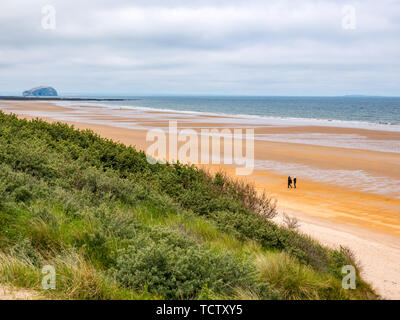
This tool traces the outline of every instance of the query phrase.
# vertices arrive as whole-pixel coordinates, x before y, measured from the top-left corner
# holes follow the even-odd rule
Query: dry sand
[[[400,299],[400,199],[389,194],[380,194],[358,190],[350,186],[341,186],[340,182],[327,184],[310,179],[299,179],[297,190],[288,190],[286,186],[286,175],[268,170],[254,170],[253,174],[245,179],[252,181],[260,191],[266,191],[278,200],[279,209],[297,217],[301,223],[300,230],[312,236],[327,245],[333,247],[346,246],[352,249],[363,266],[363,275],[385,299]],[[256,140],[255,145],[255,159],[274,161],[284,164],[294,163],[311,167],[318,170],[341,170],[354,171],[361,170],[367,174],[387,178],[400,179],[400,154],[396,153],[279,142],[262,141]],[[157,127],[166,128],[169,120],[178,118],[166,112],[148,112],[148,118],[106,115],[93,111],[93,107],[88,108],[88,112],[81,112],[78,119],[70,108],[56,106],[52,104],[14,101],[0,101],[0,108],[7,113],[12,112],[29,119],[38,112],[47,116],[41,116],[44,120],[66,119],[65,115],[73,114],[75,121],[63,120],[81,129],[90,128],[102,136],[134,146],[145,151],[150,143],[146,143],[146,131],[143,126],[153,128]],[[255,128],[256,134],[306,133],[359,134],[369,139],[400,141],[400,133],[360,129],[306,126],[298,127],[259,126]],[[182,117],[178,127],[201,128],[240,127],[241,124],[221,123],[219,117],[207,117],[196,114],[196,118]],[[234,176],[234,168],[230,166],[210,166],[211,170],[223,169]],[[138,130],[116,127],[116,123],[134,123]],[[95,119],[103,124],[93,123]],[[243,127],[252,127],[247,124]]]
[[[7,286],[0,286],[0,300],[39,300],[44,298],[38,293],[32,290],[23,289],[19,288],[14,288]]]

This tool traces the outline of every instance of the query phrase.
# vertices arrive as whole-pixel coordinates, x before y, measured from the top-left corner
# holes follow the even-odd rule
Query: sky
[[[127,0],[44,0],[0,0],[0,95],[12,94],[21,95],[22,91],[41,85],[53,86],[62,95],[180,95],[251,95],[328,96],[352,94],[400,96],[400,0],[362,0],[358,1],[326,0],[267,0],[261,1],[209,0],[147,0],[143,1]]]

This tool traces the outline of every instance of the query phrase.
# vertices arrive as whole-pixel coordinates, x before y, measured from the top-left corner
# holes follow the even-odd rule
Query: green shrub
[[[214,292],[225,294],[232,294],[232,289],[236,287],[250,287],[256,284],[254,277],[255,271],[251,265],[229,255],[225,255],[208,250],[202,249],[194,245],[184,244],[180,241],[175,244],[170,239],[157,241],[144,237],[138,239],[126,249],[122,250],[118,257],[113,274],[122,285],[141,290],[145,288],[150,292],[159,294],[167,299],[194,299],[200,297],[205,286]]]

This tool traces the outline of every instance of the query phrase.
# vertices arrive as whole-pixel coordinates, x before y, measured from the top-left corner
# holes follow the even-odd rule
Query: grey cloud
[[[77,1],[57,0],[51,1],[3,0],[0,5],[0,92],[19,92],[28,87],[43,84],[52,84],[62,92],[147,94],[152,93],[182,93],[289,94],[333,94],[353,93],[400,95],[399,80],[400,69],[399,62],[400,7],[398,1],[321,1],[304,0],[258,1],[123,1]],[[57,30],[43,30],[41,26],[41,7],[50,2],[57,9]],[[357,8],[357,30],[344,30],[341,26],[342,6],[351,3]]]

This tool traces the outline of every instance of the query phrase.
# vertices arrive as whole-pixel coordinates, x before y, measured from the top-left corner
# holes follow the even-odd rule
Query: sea
[[[254,120],[262,120],[287,124],[302,124],[329,125],[360,128],[371,128],[392,131],[400,131],[400,97],[378,97],[356,96],[330,97],[275,97],[223,96],[119,96],[114,98],[126,99],[124,101],[90,102],[86,104],[101,105],[111,108],[153,109],[167,111],[176,111],[184,113],[196,113],[240,116]],[[61,102],[61,104],[82,104],[82,102]],[[110,98],[110,96],[104,97],[97,96],[96,98]]]

